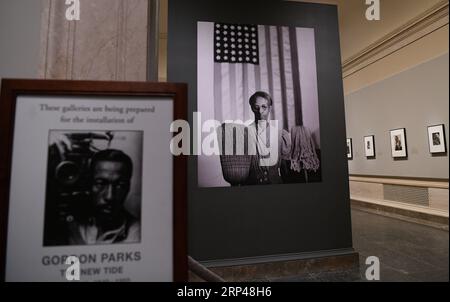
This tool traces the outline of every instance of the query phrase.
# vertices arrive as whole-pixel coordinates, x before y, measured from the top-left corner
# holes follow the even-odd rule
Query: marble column
[[[81,13],[79,21],[69,21],[65,18],[67,6],[64,0],[43,0],[43,6],[41,30],[41,49],[39,69],[39,77],[49,79],[94,80],[119,81],[145,81],[147,76],[147,56],[148,0],[80,0]]]

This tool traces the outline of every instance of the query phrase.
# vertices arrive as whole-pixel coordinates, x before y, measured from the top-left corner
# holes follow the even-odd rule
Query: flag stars
[[[215,57],[215,61],[219,63],[238,63],[259,64],[258,43],[258,34],[257,27],[253,25],[223,24],[215,24],[214,29]]]

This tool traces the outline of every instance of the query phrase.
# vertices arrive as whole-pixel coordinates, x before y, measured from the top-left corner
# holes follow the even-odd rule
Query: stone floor
[[[353,209],[352,214],[353,244],[355,249],[360,255],[360,271],[332,272],[311,273],[307,275],[270,280],[276,282],[359,282],[366,281],[365,275],[366,267],[365,262],[368,256],[377,256],[380,260],[380,282],[428,282],[437,281],[449,282],[449,232],[430,227]]]

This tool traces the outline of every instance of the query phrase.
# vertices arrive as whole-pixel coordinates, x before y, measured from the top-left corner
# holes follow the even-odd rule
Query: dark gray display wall
[[[200,261],[214,261],[243,259],[244,263],[269,256],[273,258],[301,258],[306,255],[352,251],[352,242],[347,160],[346,155],[346,132],[337,14],[337,6],[281,1],[229,0],[169,0],[168,60],[168,79],[172,82],[187,82],[189,86],[189,100],[190,124],[192,125],[192,113],[197,111],[197,22],[201,21],[303,27],[315,29],[322,157],[322,182],[309,184],[290,184],[249,187],[215,188],[204,189],[197,186],[197,162],[195,157],[190,157],[188,170],[189,236],[189,254]]]

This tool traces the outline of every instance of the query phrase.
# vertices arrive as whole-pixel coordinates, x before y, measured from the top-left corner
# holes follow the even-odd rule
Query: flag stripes
[[[303,121],[302,110],[302,99],[299,54],[300,46],[297,40],[297,32],[296,28],[269,26],[259,25],[256,30],[257,42],[258,63],[220,62],[214,60],[214,109],[215,119],[220,121],[233,120],[249,121],[254,119],[248,102],[251,95],[257,91],[266,91],[273,97],[272,119],[276,119],[283,128],[287,130],[296,125],[302,125]]]

